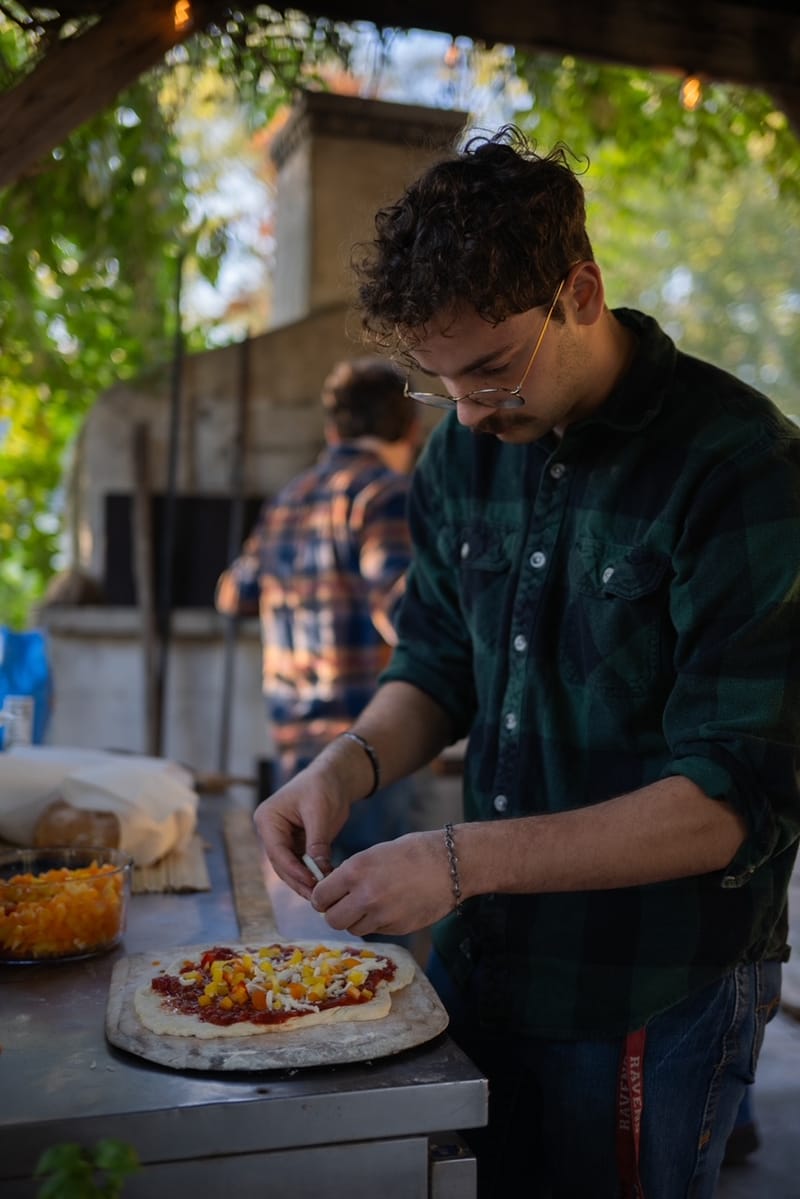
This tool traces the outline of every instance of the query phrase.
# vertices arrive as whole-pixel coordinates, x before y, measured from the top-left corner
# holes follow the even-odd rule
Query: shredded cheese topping
[[[316,1012],[337,1002],[360,1003],[371,1000],[380,985],[386,985],[384,972],[395,964],[368,949],[336,948],[321,945],[304,950],[296,946],[271,945],[229,957],[211,956],[223,951],[217,950],[205,955],[200,964],[186,962],[177,979],[184,988],[203,988],[197,1002],[201,1008],[228,1011],[249,1005],[257,1011],[275,1013]],[[379,977],[371,981],[370,976],[377,973]]]

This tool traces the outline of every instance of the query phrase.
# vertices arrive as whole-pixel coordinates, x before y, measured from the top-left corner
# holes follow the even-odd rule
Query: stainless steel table
[[[470,1199],[475,1193],[474,1161],[455,1131],[486,1123],[487,1082],[446,1034],[419,1048],[391,1057],[351,1066],[224,1075],[170,1070],[115,1049],[104,1040],[104,1019],[110,972],[118,956],[167,946],[236,939],[238,930],[221,833],[222,799],[203,801],[200,829],[210,845],[211,893],[133,896],[124,944],[106,957],[62,966],[0,967],[0,1193],[4,1199],[28,1199],[37,1193],[31,1174],[43,1149],[66,1140],[92,1147],[101,1137],[115,1137],[134,1146],[143,1168],[125,1184],[125,1199],[195,1196],[273,1197],[290,1192],[295,1199],[339,1199],[351,1193],[379,1193],[382,1199]]]

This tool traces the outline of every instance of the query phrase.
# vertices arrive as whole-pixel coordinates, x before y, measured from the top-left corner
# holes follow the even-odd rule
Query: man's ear
[[[325,440],[328,446],[335,446],[341,444],[341,438],[333,421],[327,418],[324,422],[323,429]]]
[[[573,277],[566,303],[570,304],[578,324],[592,325],[601,317],[605,309],[605,295],[602,274],[596,263],[589,261],[580,264]]]

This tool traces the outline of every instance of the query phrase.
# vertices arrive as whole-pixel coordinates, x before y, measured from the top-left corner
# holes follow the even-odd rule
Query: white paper
[[[150,865],[171,851],[185,849],[196,827],[198,799],[188,770],[168,760],[134,755],[119,755],[97,750],[34,746],[13,748],[0,756],[0,837],[17,845],[32,845],[35,824],[48,805],[59,797],[77,809],[115,813],[120,823],[120,848],[131,855],[137,865]]]

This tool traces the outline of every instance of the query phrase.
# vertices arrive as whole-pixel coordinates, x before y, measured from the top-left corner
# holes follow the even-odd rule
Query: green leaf
[[[95,1199],[97,1192],[94,1181],[94,1172],[92,1164],[83,1148],[77,1144],[63,1143],[50,1148],[41,1155],[34,1172],[34,1178],[46,1178],[37,1193],[37,1199]]]
[[[104,1171],[108,1177],[107,1190],[108,1197],[115,1196],[121,1190],[122,1184],[126,1178],[140,1168],[139,1158],[133,1147],[118,1140],[108,1139],[103,1139],[97,1142],[94,1155],[94,1160],[97,1168]]]

